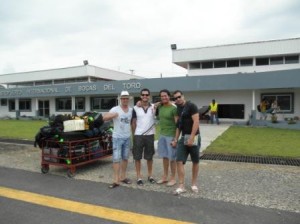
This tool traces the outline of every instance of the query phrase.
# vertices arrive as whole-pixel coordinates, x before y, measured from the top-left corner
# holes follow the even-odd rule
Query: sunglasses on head
[[[149,94],[141,94],[141,96],[149,96]]]
[[[179,95],[181,96],[174,97],[175,100],[179,99],[183,96]]]

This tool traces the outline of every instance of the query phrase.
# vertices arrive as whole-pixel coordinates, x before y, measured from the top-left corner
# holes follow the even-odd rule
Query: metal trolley
[[[68,141],[50,140],[45,140],[41,149],[41,172],[45,174],[49,172],[49,165],[57,166],[61,166],[67,168],[67,173],[68,177],[74,177],[76,171],[76,167],[91,163],[101,159],[112,155],[112,140],[111,136],[103,136],[99,137]]]

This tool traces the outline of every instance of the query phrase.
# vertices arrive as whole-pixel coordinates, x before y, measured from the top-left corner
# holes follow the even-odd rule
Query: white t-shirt
[[[113,133],[113,137],[116,138],[127,138],[131,136],[131,125],[132,111],[133,109],[129,107],[127,112],[124,112],[121,107],[122,106],[114,106],[109,112],[115,113],[119,113],[117,117],[113,119],[114,128]]]
[[[147,110],[146,112],[143,107],[134,106],[135,115],[133,115],[133,118],[137,118],[136,123],[135,135],[153,135],[155,132],[155,114],[154,105],[150,105]],[[150,127],[153,126],[152,128]]]

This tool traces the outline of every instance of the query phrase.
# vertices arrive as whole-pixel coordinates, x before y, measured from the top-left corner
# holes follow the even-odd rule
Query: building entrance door
[[[49,117],[50,115],[50,113],[49,100],[40,100],[38,101],[39,111],[39,116],[44,117]]]

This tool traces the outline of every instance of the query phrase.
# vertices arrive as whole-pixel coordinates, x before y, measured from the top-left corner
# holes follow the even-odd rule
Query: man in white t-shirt
[[[150,96],[150,90],[145,88],[140,91],[141,99],[139,106],[134,106],[133,110],[132,121],[132,129],[134,137],[133,138],[133,157],[135,161],[136,172],[137,176],[137,183],[140,187],[144,184],[141,173],[141,160],[144,154],[144,159],[147,160],[148,176],[148,180],[151,184],[156,183],[152,175],[153,157],[155,152],[154,147],[155,121],[155,111],[154,106],[149,102]]]
[[[122,91],[120,97],[120,105],[114,107],[107,113],[103,117],[103,121],[113,120],[114,129],[113,130],[113,166],[114,174],[113,183],[108,188],[114,188],[119,186],[121,182],[127,184],[131,184],[131,180],[126,177],[126,171],[128,162],[130,147],[131,125],[132,112],[132,108],[129,107],[129,100],[130,96],[127,91]]]

